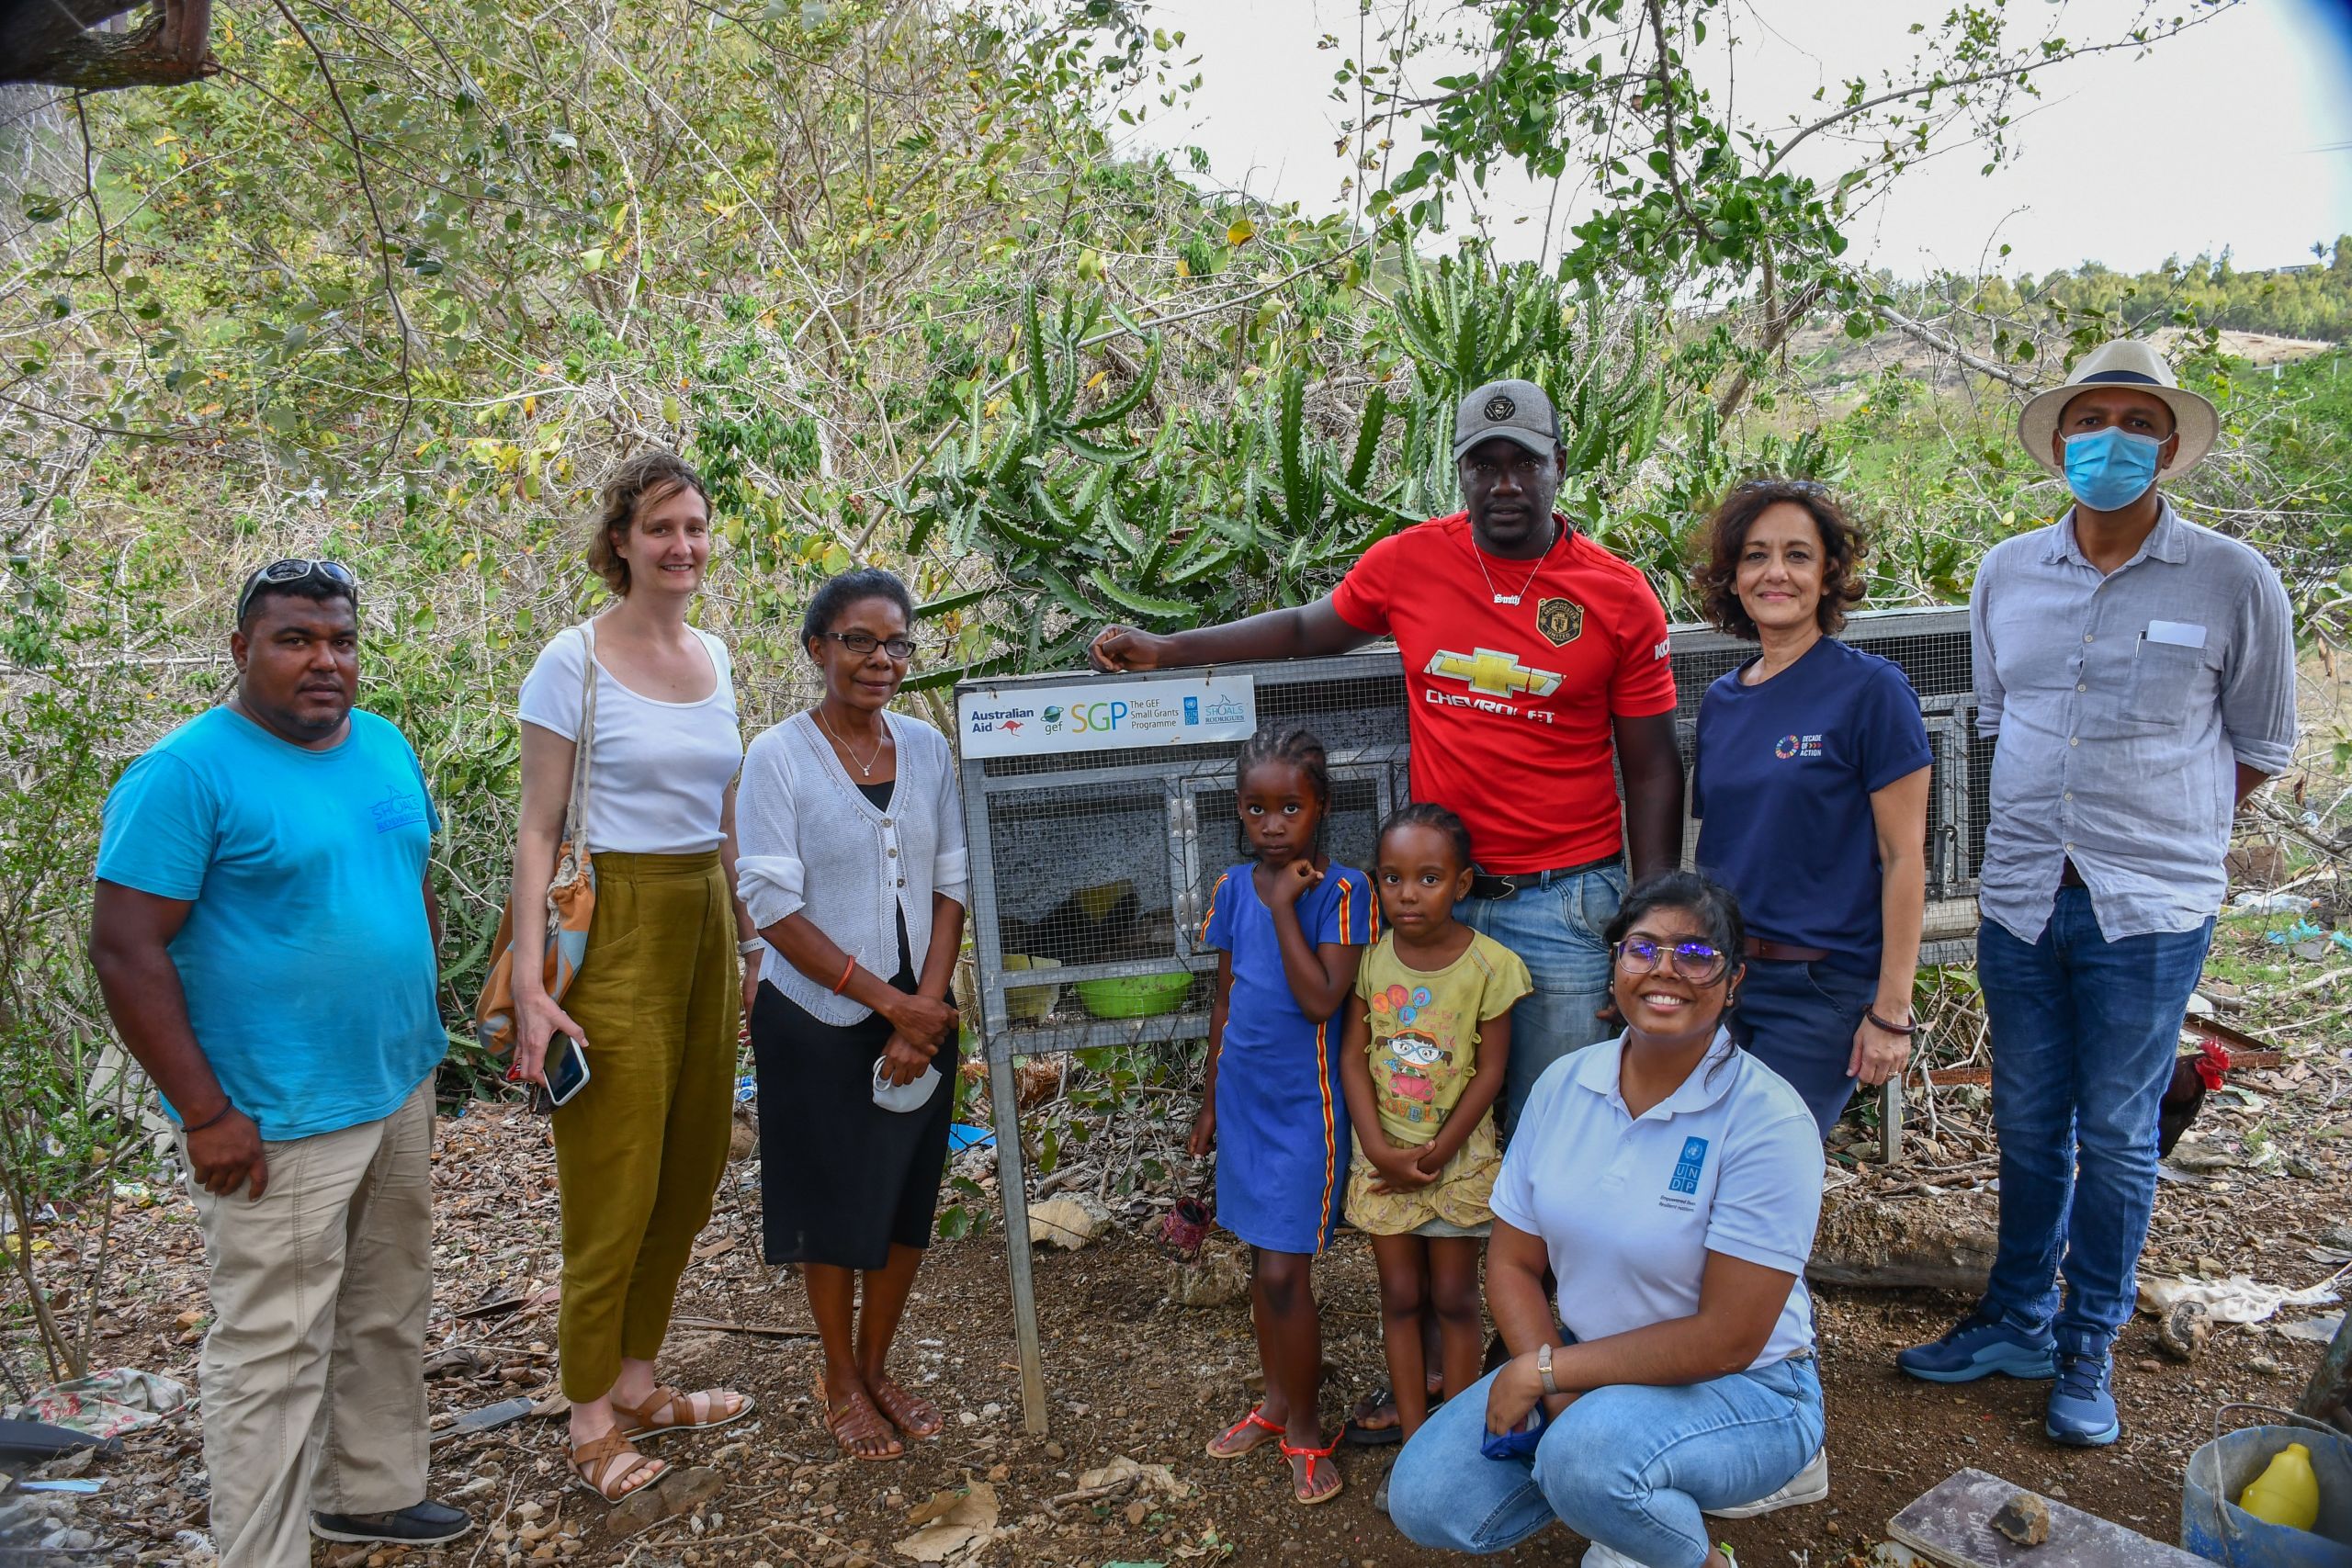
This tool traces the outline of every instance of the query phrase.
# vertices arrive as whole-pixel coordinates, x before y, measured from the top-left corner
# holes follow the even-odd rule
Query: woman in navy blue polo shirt
[[[1727,1551],[1711,1548],[1703,1512],[1742,1517],[1826,1496],[1828,1479],[1810,1299],[1803,1276],[1819,1218],[1824,1163],[1812,1119],[1788,1083],[1735,1045],[1722,1021],[1744,985],[1740,911],[1723,887],[1691,873],[1673,871],[1635,886],[1609,926],[1614,999],[1626,1031],[1554,1063],[1533,1087],[1495,1184],[1486,1282],[1490,1311],[1512,1359],[1436,1410],[1406,1446],[1389,1480],[1390,1517],[1416,1543],[1473,1553],[1504,1552],[1558,1520],[1591,1542],[1583,1568],[1734,1568]]]
[[[1915,691],[1898,665],[1845,645],[1833,636],[1863,592],[1858,533],[1823,487],[1811,481],[1766,479],[1736,487],[1711,520],[1708,558],[1693,583],[1707,615],[1724,632],[1758,643],[1759,652],[1710,686],[1700,705],[1691,777],[1691,814],[1701,821],[1696,864],[1735,892],[1747,922],[1747,973],[1731,1026],[1744,1045],[1798,1090],[1826,1137],[1858,1083],[1875,1087],[1903,1070],[1914,1028],[1911,1002],[1924,906],[1926,816],[1932,757]]]

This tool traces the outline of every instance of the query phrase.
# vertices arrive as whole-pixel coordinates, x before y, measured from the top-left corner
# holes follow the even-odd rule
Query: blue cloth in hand
[[[1487,1431],[1482,1442],[1480,1451],[1484,1457],[1492,1460],[1521,1460],[1531,1458],[1535,1452],[1548,1418],[1544,1405],[1539,1400],[1521,1425],[1501,1433]]]

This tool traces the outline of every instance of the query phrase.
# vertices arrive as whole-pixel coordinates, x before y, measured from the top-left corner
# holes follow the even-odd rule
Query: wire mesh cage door
[[[1236,789],[1229,780],[1189,785],[1182,793],[1191,858],[1185,868],[1186,883],[1181,897],[1180,938],[1194,959],[1214,970],[1216,952],[1201,944],[1212,890],[1219,875],[1243,866],[1250,858],[1236,808]],[[1383,761],[1330,768],[1331,801],[1321,829],[1322,850],[1334,864],[1371,873],[1379,823],[1402,802],[1400,775]]]
[[[1242,859],[1232,773],[1238,741],[963,759],[960,771],[972,864],[975,1020],[988,1069],[1027,1430],[1044,1433],[1046,1415],[1026,1214],[1026,1179],[1012,1067],[1014,1056],[1204,1036],[1216,955],[1199,943],[1207,891],[1218,874]],[[1309,728],[1325,742],[1334,787],[1328,838],[1335,860],[1363,864],[1379,818],[1404,796],[1405,717],[1402,671],[1393,649],[1220,672],[1254,681],[1260,728]],[[957,694],[984,695],[1000,709],[1021,706],[1022,694],[1071,682],[1063,675],[973,684]],[[1144,681],[1198,679],[1197,672],[1171,671]]]

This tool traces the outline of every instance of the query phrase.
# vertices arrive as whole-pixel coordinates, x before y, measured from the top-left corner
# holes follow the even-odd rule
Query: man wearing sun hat
[[[2277,572],[2250,547],[2180,517],[2159,489],[2206,456],[2219,428],[2213,405],[2182,388],[2153,346],[2128,339],[2105,344],[2021,412],[2018,432],[2030,456],[2068,486],[2075,504],[2052,525],[1999,543],[1981,563],[1970,606],[1979,733],[1996,738],[1980,897],[1979,974],[1991,1029],[1994,1114],[2000,1152],[1999,1247],[1984,1301],[1941,1337],[1897,1356],[1907,1374],[1953,1383],[1995,1374],[2053,1379],[2044,1429],[2055,1442],[2098,1447],[2121,1432],[2109,1383],[2111,1342],[2135,1307],[2135,1268],[2154,1201],[2158,1100],[2173,1072],[2180,1028],[2227,886],[2222,864],[2236,807],[2290,763],[2295,729],[2292,614]]]

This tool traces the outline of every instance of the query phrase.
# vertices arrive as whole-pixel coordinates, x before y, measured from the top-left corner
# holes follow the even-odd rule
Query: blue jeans
[[[1875,982],[1824,963],[1750,959],[1737,988],[1737,1004],[1728,1024],[1738,1042],[1798,1091],[1826,1137],[1845,1109],[1857,1081],[1848,1072],[1854,1035],[1876,993]]]
[[[1403,1450],[1389,1479],[1389,1516],[1407,1536],[1425,1547],[1483,1554],[1508,1551],[1558,1519],[1575,1533],[1619,1551],[1647,1568],[1702,1568],[1711,1549],[1702,1509],[1747,1504],[1790,1482],[1821,1446],[1826,1428],[1822,1395],[1814,1359],[1805,1357],[1688,1386],[1604,1386],[1574,1400],[1543,1437],[1532,1459],[1489,1460],[1481,1454],[1491,1375],[1438,1407]]]
[[[1505,1091],[1498,1109],[1499,1128],[1508,1134],[1537,1078],[1553,1062],[1584,1046],[1615,1035],[1622,1026],[1601,1022],[1593,1015],[1611,999],[1611,957],[1602,932],[1615,914],[1627,886],[1624,871],[1614,866],[1523,886],[1509,899],[1464,899],[1453,908],[1454,918],[1516,953],[1529,967],[1535,989],[1513,1010],[1510,1053]]]
[[[2001,1163],[1998,1247],[1985,1302],[2027,1329],[2053,1328],[2064,1351],[2103,1354],[2135,1307],[2135,1263],[2145,1240],[2155,1194],[2159,1100],[2172,1076],[2186,1005],[2201,972],[2214,925],[2211,919],[2192,931],[2103,940],[2087,889],[2062,886],[2041,939],[2029,944],[1988,919],[1978,934],[1979,976],[1991,1029],[1993,1111]],[[2062,1312],[2056,1282],[2062,1268],[2067,1289]]]

